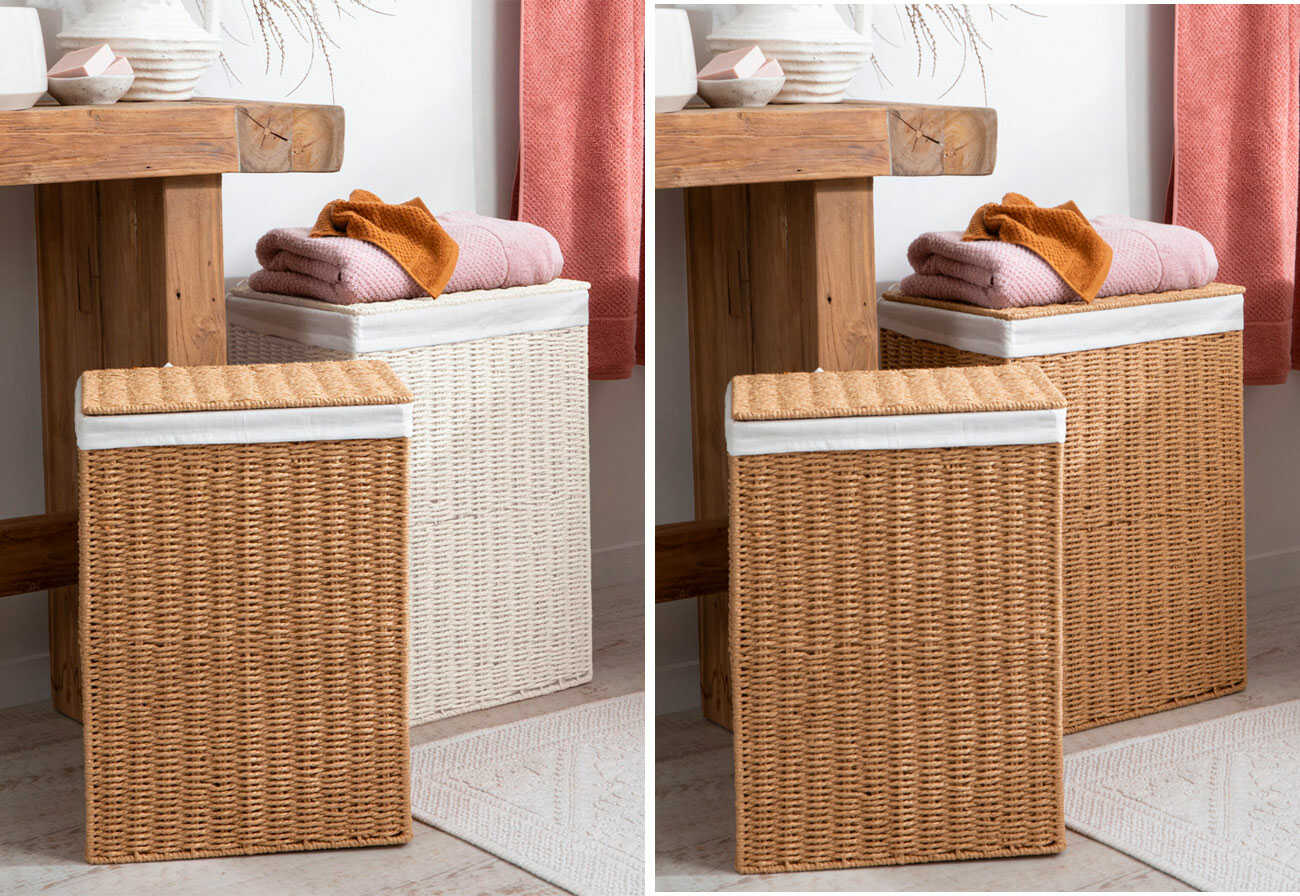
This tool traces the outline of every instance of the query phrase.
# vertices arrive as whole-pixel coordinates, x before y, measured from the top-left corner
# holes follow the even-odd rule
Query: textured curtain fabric
[[[1175,136],[1171,199],[1171,222],[1200,230],[1213,244],[1220,264],[1218,280],[1245,285],[1244,375],[1246,384],[1280,384],[1300,359],[1300,340],[1297,336],[1297,209],[1300,204],[1300,7],[1277,5],[1178,5],[1175,15]]]
[[[628,378],[635,363],[645,363],[639,319],[644,300],[642,274],[644,162],[643,65],[644,5],[640,0],[523,0],[521,11],[520,87],[520,162],[517,201],[517,218],[546,228],[558,239],[565,258],[565,276],[591,281],[589,375],[594,379]]]

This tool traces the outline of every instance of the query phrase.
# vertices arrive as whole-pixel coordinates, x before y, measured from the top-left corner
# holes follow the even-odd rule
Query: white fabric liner
[[[75,392],[75,430],[78,449],[95,450],[159,446],[296,442],[410,437],[412,428],[411,404],[359,405],[304,408],[280,408],[118,415],[87,416],[82,413],[82,388],[80,377]]]
[[[1003,358],[1020,358],[1090,350],[1162,340],[1236,331],[1243,329],[1243,294],[1238,294],[1014,320],[1009,320],[881,298],[878,304],[878,326],[912,338],[938,343],[962,350]]]
[[[1064,443],[1066,434],[1066,409],[978,412],[752,421],[736,421],[732,418],[731,388],[728,384],[725,399],[725,435],[728,455],[738,456],[853,450],[890,450],[1031,444]]]
[[[258,293],[241,283],[227,297],[227,320],[230,325],[327,349],[357,354],[472,341],[491,337],[586,326],[588,322],[588,284],[579,281],[559,280],[537,286],[447,294],[441,297],[352,305],[334,305],[324,302]]]

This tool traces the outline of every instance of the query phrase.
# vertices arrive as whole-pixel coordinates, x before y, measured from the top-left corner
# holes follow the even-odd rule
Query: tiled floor
[[[0,896],[34,893],[129,896],[212,894],[259,896],[410,894],[529,896],[562,892],[516,867],[440,831],[415,822],[413,841],[405,846],[94,867],[83,862],[82,764],[80,726],[42,703],[0,710]],[[637,583],[603,589],[595,593],[595,677],[590,684],[549,695],[428,724],[411,731],[413,744],[643,690],[643,589]]]
[[[706,721],[697,712],[662,716],[658,718],[656,760],[657,887],[662,891],[1027,890],[1188,890],[1187,886],[1133,858],[1069,831],[1067,849],[1057,856],[742,877],[734,871],[732,762],[730,733]],[[1248,709],[1300,698],[1300,589],[1253,595],[1248,602],[1249,685],[1244,692],[1193,706],[1078,733],[1065,738],[1066,753],[1174,728]]]

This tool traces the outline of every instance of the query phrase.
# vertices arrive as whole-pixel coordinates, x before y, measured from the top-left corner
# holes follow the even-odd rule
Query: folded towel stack
[[[966,302],[990,308],[1002,308],[1078,302],[1084,300],[1044,258],[1024,246],[995,239],[972,240],[955,231],[925,233],[912,242],[907,257],[915,272],[901,281],[899,291],[909,295]],[[1096,232],[1113,250],[1109,270],[1096,293],[1096,297],[1199,288],[1213,281],[1219,266],[1212,246],[1201,234],[1187,228],[1150,222],[1117,215],[1104,215],[1090,220]]]
[[[440,290],[436,288],[441,277],[434,265],[403,264],[378,244],[349,236],[312,236],[322,228],[289,227],[271,230],[259,240],[255,251],[262,268],[249,277],[250,287],[257,291],[312,298],[337,304],[389,301],[450,292],[535,285],[557,279],[564,265],[558,242],[545,229],[523,222],[498,219],[466,212],[435,214],[437,243],[429,254],[453,269]],[[332,209],[349,214],[348,207],[332,203],[322,214],[322,222]],[[410,271],[412,267],[421,274],[422,285]],[[350,223],[337,213],[338,226]]]

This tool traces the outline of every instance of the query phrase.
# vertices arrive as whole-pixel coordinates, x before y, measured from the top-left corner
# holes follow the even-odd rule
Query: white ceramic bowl
[[[0,111],[10,111],[30,108],[46,91],[46,71],[43,39],[37,9],[28,7],[2,7],[0,11]]]
[[[116,102],[128,92],[135,80],[135,74],[123,74],[121,75],[102,75],[86,77],[49,77],[47,84],[48,92],[62,105],[108,105]]]
[[[776,77],[754,77],[738,79],[698,79],[698,93],[711,107],[761,107],[767,105],[781,90],[785,82],[785,76]]]

